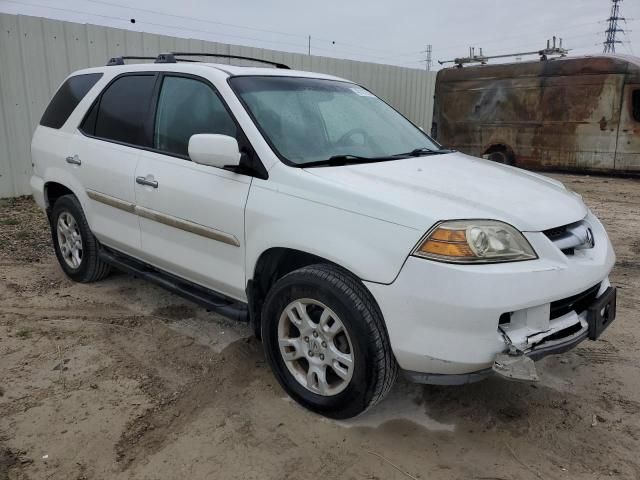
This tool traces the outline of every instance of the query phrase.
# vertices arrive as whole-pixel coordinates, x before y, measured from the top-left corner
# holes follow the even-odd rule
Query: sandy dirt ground
[[[0,200],[0,480],[13,479],[360,479],[640,479],[640,203],[640,180],[556,175],[583,196],[608,229],[619,258],[611,279],[620,288],[618,318],[599,342],[587,342],[565,355],[546,358],[538,364],[541,381],[536,384],[513,383],[494,379],[459,387],[418,386],[399,380],[387,399],[363,416],[348,422],[333,422],[310,413],[288,400],[266,366],[260,343],[251,337],[248,328],[206,311],[149,283],[116,273],[98,284],[78,285],[64,277],[51,250],[47,223],[29,199]]]

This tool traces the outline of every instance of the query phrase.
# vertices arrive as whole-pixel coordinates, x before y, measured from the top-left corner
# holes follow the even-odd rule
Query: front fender
[[[290,248],[322,257],[350,271],[363,280],[387,284],[393,282],[410,252],[425,232],[297,197],[259,185],[254,181],[249,196],[246,209],[246,279],[252,279],[256,264],[261,254],[271,248]]]

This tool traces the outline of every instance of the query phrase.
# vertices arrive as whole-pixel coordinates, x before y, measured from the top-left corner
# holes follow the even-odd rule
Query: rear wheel
[[[52,236],[55,252],[61,267],[68,276],[75,281],[85,283],[97,281],[107,276],[110,270],[110,266],[99,258],[98,251],[98,243],[90,230],[81,206],[76,197],[72,195],[64,195],[56,200],[52,210],[50,219],[52,232]]]
[[[497,163],[501,163],[507,165],[515,165],[515,160],[513,150],[509,146],[503,145],[496,145],[488,149],[484,155],[484,157],[488,159]]]
[[[510,162],[506,152],[502,151],[496,151],[488,154],[488,159],[495,162],[505,164],[510,164]]]
[[[397,375],[397,365],[391,351],[382,316],[371,295],[358,279],[341,269],[330,265],[314,265],[297,270],[280,279],[269,292],[264,304],[262,318],[262,335],[266,356],[280,384],[294,400],[313,411],[332,418],[348,418],[359,414],[379,401],[390,389]]]

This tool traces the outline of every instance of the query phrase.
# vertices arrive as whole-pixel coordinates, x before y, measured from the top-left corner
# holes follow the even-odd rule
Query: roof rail
[[[272,61],[251,57],[242,56],[227,54],[210,53],[188,52],[170,52],[161,54],[155,59],[155,63],[175,63],[181,61],[195,61],[197,60],[177,59],[176,56],[200,56],[235,59],[253,61],[271,65],[281,69],[290,69],[290,67],[284,64]]]
[[[106,65],[106,66],[110,66],[125,65],[125,60],[156,60],[158,57],[138,56],[119,56],[110,58]]]

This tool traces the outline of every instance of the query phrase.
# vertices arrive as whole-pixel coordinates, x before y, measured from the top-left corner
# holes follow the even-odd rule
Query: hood
[[[454,153],[410,158],[393,161],[335,167],[321,167],[304,169],[309,173],[337,187],[347,190],[349,194],[340,199],[342,208],[347,208],[356,212],[419,229],[426,230],[439,220],[456,219],[493,219],[506,222],[523,231],[540,231],[582,220],[587,215],[587,209],[579,196],[568,190],[558,181],[524,170],[454,152]]]

